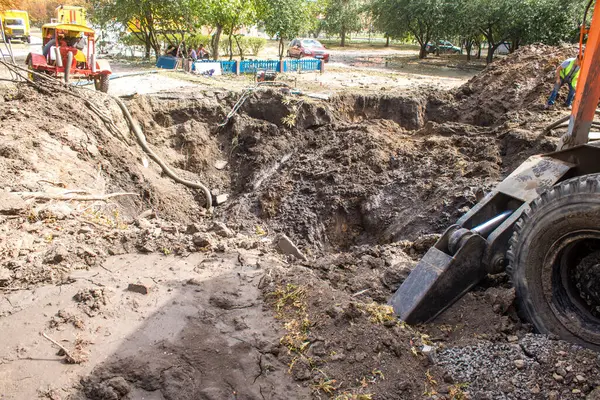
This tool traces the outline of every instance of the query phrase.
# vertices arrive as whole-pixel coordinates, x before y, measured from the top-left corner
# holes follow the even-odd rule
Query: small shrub
[[[246,38],[248,45],[254,56],[258,56],[261,50],[263,50],[266,45],[266,39],[262,38],[254,37],[249,37],[247,38]]]

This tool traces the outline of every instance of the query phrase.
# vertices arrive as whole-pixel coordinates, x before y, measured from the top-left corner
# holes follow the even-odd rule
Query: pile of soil
[[[578,53],[578,47],[571,45],[559,47],[537,44],[523,47],[506,57],[491,64],[481,73],[477,75],[457,90],[456,98],[459,102],[457,109],[459,120],[466,123],[484,126],[489,126],[511,118],[513,112],[526,110],[533,111],[541,111],[553,87],[556,68],[567,58],[575,57]]]

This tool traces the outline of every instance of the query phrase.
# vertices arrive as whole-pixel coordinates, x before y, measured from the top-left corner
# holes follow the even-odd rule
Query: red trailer
[[[47,74],[56,77],[62,77],[67,84],[72,78],[94,80],[96,90],[107,92],[109,84],[110,66],[107,60],[96,60],[95,47],[95,33],[93,29],[83,25],[59,23],[49,23],[42,27],[43,42],[42,47],[42,54],[30,53],[27,57],[26,62],[30,70]],[[35,74],[30,74],[30,78],[34,80],[38,78]]]

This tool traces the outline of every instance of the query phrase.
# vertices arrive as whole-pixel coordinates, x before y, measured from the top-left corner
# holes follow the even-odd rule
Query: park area
[[[368,10],[354,0],[317,2],[268,0],[255,2],[246,14],[247,1],[167,2],[155,2],[159,38],[143,23],[135,29],[124,28],[138,8],[121,0],[86,6],[98,38],[98,57],[111,64],[108,91],[96,90],[90,77],[37,72],[28,61],[49,39],[32,23],[30,40],[0,44],[0,399],[72,400],[275,400],[282,399],[389,400],[395,399],[478,400],[507,399],[600,400],[600,355],[595,344],[542,331],[523,314],[510,269],[487,274],[444,312],[424,324],[400,321],[389,301],[451,225],[494,194],[497,186],[531,156],[555,151],[571,111],[561,103],[545,108],[560,63],[579,53],[576,17],[586,4],[539,0],[522,2],[373,0]],[[211,56],[195,65],[269,61],[252,70],[237,67],[218,75],[184,67],[200,44],[205,44]],[[330,58],[288,57],[293,40],[318,36]],[[241,37],[260,37],[249,26],[261,28],[261,49],[234,50]],[[197,20],[190,32],[172,28],[186,9]],[[157,59],[174,45],[174,68],[157,68]],[[593,300],[600,289],[593,285],[579,291]],[[32,21],[45,19],[46,8],[31,14]],[[416,15],[436,23],[411,25]],[[109,31],[119,26],[123,34],[109,40]],[[316,66],[300,71],[299,61]],[[20,5],[33,11],[35,0]],[[466,25],[464,14],[477,15]],[[219,34],[228,45],[213,42]]]

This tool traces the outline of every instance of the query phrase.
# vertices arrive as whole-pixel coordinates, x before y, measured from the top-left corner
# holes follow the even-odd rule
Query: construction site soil
[[[515,312],[513,290],[505,274],[489,277],[433,323],[413,328],[396,320],[386,303],[422,255],[449,226],[530,155],[554,150],[558,138],[542,129],[569,110],[541,111],[551,89],[555,66],[574,51],[568,47],[529,46],[493,64],[456,91],[406,91],[377,96],[352,92],[338,93],[327,101],[295,95],[281,88],[255,89],[227,124],[219,126],[242,94],[224,91],[187,90],[124,98],[152,149],[184,179],[203,182],[213,191],[214,212],[205,211],[203,193],[174,182],[145,154],[132,135],[118,105],[109,96],[85,90],[86,104],[69,94],[46,95],[24,84],[4,87],[0,101],[0,277],[0,334],[8,340],[0,352],[0,398],[99,399],[423,399],[600,399],[600,356],[596,353],[534,332]],[[64,348],[54,357],[50,341],[54,337]],[[65,363],[40,364],[45,356]],[[114,121],[118,135],[102,119]]]

